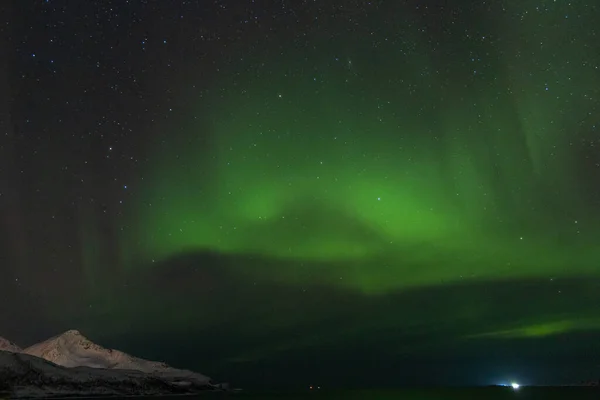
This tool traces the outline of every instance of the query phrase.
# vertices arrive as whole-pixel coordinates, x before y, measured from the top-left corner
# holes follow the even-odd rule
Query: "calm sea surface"
[[[212,393],[198,396],[172,397],[159,398],[163,400],[174,400],[191,399],[195,400],[216,399],[246,400],[273,399],[297,400],[312,399],[341,399],[356,400],[360,399],[377,400],[399,399],[404,400],[461,400],[466,399],[489,400],[556,400],[563,399],[570,400],[589,399],[600,400],[600,388],[559,388],[525,387],[515,391],[511,388],[472,388],[462,389],[458,388],[446,389],[422,389],[351,391],[338,391],[334,392],[320,391],[297,393],[261,393],[245,392],[230,394],[218,394]]]

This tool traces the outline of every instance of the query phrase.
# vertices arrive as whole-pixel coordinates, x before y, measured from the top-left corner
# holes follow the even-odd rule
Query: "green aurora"
[[[589,44],[583,34],[577,41],[567,34],[578,23],[585,30],[584,16],[577,21],[557,20],[562,6],[550,2],[532,25],[526,12],[531,4],[517,2],[495,21],[482,21],[497,30],[487,36],[454,29],[452,41],[433,43],[415,35],[404,40],[416,44],[399,51],[399,46],[382,43],[374,50],[366,37],[349,46],[348,39],[317,48],[284,48],[281,42],[250,53],[221,73],[203,98],[192,100],[202,116],[187,123],[184,134],[146,149],[157,161],[140,182],[131,225],[137,228],[132,244],[130,235],[123,240],[132,260],[159,261],[187,252],[212,251],[227,254],[252,254],[286,261],[286,268],[267,268],[249,271],[242,265],[235,267],[249,275],[271,277],[299,285],[308,277],[372,294],[405,288],[436,285],[465,280],[489,280],[597,274],[596,262],[600,257],[595,241],[599,219],[592,209],[588,160],[581,155],[592,146],[593,88],[600,84],[596,68],[587,62]],[[502,23],[515,13],[524,15],[520,27]]]
[[[75,328],[97,343],[145,358],[200,372],[243,388],[281,386],[410,384],[571,383],[598,376],[600,317],[600,120],[600,5],[590,1],[383,1],[379,0],[259,1],[222,0],[215,2],[55,2],[8,2],[7,49],[0,80],[5,90],[0,148],[0,291],[4,296],[0,335],[25,346]]]

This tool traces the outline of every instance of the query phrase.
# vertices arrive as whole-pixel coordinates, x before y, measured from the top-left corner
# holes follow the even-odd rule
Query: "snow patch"
[[[150,361],[135,357],[118,350],[105,348],[92,342],[76,330],[71,330],[25,349],[24,353],[41,358],[61,366],[72,368],[81,367],[140,371],[155,376],[178,382],[185,385],[186,383],[203,385],[211,383],[211,379],[204,375],[187,370],[176,369],[162,362]]]

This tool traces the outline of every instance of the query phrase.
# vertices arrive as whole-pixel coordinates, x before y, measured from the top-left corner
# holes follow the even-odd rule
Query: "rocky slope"
[[[58,365],[70,368],[77,367],[102,368],[112,370],[136,370],[163,379],[183,385],[209,385],[211,381],[207,376],[190,371],[173,368],[164,363],[145,360],[114,349],[107,349],[92,342],[75,330],[71,330],[62,334],[27,348],[22,352],[44,359]]]
[[[208,384],[200,385],[191,383],[183,385],[172,381],[139,371],[127,370],[115,370],[98,368],[82,367],[67,368],[55,364],[43,359],[26,354],[0,351],[0,397],[8,397],[15,398],[24,397],[31,398],[40,397],[101,396],[154,395],[194,393],[206,390],[213,390],[214,386]]]
[[[22,350],[21,348],[8,340],[1,337],[0,338],[0,351],[19,352],[23,351]]]

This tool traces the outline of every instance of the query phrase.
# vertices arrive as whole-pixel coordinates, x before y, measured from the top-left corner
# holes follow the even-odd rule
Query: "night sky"
[[[516,380],[523,383],[565,383],[600,377],[600,7],[594,0],[411,1],[243,0],[200,1],[164,0],[18,0],[1,4],[0,112],[0,335],[26,346],[67,329],[77,329],[96,342],[248,387],[274,383],[284,386],[360,386],[429,383],[492,384]]]

